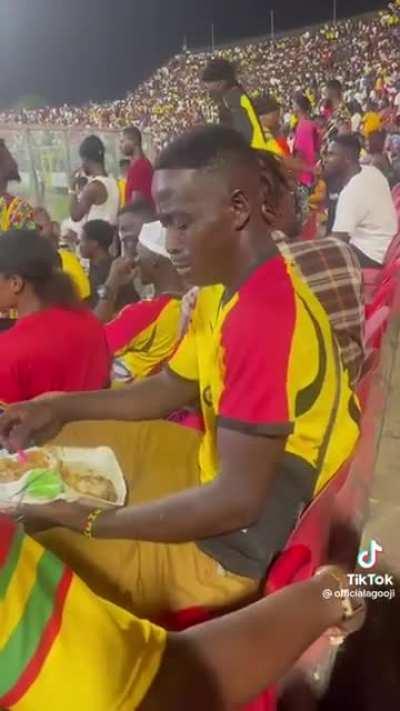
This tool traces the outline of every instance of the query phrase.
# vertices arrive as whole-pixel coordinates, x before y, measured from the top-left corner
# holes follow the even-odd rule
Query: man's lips
[[[191,268],[190,264],[180,262],[172,261],[173,265],[178,273],[183,274],[189,272]]]

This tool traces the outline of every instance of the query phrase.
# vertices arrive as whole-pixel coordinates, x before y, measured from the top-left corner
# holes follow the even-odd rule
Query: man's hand
[[[56,409],[52,400],[39,400],[9,406],[0,417],[0,442],[2,446],[10,451],[16,451],[23,450],[30,446],[44,443],[54,437],[62,429],[63,423]]]
[[[113,261],[106,283],[106,285],[113,289],[117,289],[126,284],[132,282],[135,275],[136,269],[134,262],[129,257],[119,257]]]
[[[4,513],[22,522],[27,533],[33,534],[45,531],[55,527],[61,526],[79,532],[83,532],[89,515],[95,508],[93,501],[87,501],[83,499],[76,502],[70,502],[62,500],[58,500],[45,504],[31,505],[33,504],[0,504],[0,513]]]

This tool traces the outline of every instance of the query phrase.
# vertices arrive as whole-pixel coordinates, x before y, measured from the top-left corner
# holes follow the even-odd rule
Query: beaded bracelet
[[[84,528],[82,532],[84,536],[90,539],[94,538],[93,531],[94,525],[99,516],[103,513],[103,509],[96,509],[89,514]]]

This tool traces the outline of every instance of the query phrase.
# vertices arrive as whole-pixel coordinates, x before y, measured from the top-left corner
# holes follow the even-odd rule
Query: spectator
[[[327,149],[329,142],[334,139],[337,135],[350,132],[351,128],[351,116],[343,100],[343,92],[341,83],[336,79],[331,79],[327,85],[327,98],[332,107],[332,113],[327,123],[327,124],[324,136],[324,148]]]
[[[290,150],[286,138],[281,131],[281,108],[278,102],[272,96],[264,96],[254,101],[255,108],[259,115],[264,132],[266,141],[266,150],[281,156],[290,156]]]
[[[110,359],[103,329],[96,319],[78,300],[69,277],[61,271],[57,252],[50,243],[36,232],[24,230],[13,230],[4,234],[0,241],[0,310],[16,309],[18,316],[17,324],[9,331],[0,335],[0,401],[7,403],[32,399],[44,393],[104,388],[109,382]]]
[[[293,151],[294,155],[302,160],[306,169],[298,175],[298,181],[310,191],[315,181],[315,168],[319,157],[320,143],[320,139],[316,123],[310,119],[311,105],[307,97],[303,94],[297,93],[295,99],[295,111],[298,118],[298,122],[295,131],[295,135]]]
[[[349,104],[349,110],[351,114],[351,133],[358,133],[361,131],[362,117],[363,117],[362,113],[362,109],[358,101],[354,100]]]
[[[130,711],[136,709],[174,711],[240,707],[280,679],[311,643],[323,634],[341,638],[361,628],[365,617],[365,605],[357,600],[344,600],[348,585],[344,571],[332,566],[320,569],[312,579],[268,596],[257,604],[225,617],[177,634],[168,632],[147,620],[140,619],[96,596],[69,568],[30,537],[8,517],[1,515],[0,520],[0,586],[2,590],[2,604],[16,616],[1,615],[0,630],[4,642],[2,656],[2,706],[18,688],[18,706],[26,711],[49,709],[84,709]],[[8,654],[16,630],[14,620],[18,620],[18,645]],[[29,648],[30,683],[26,683],[26,652]],[[106,673],[111,659],[114,673]],[[328,600],[326,590],[333,591]],[[35,619],[35,635],[31,628]]]
[[[89,280],[77,256],[71,250],[60,244],[58,234],[54,231],[54,227],[49,214],[45,208],[39,207],[34,210],[34,218],[39,234],[48,239],[57,250],[60,257],[63,271],[69,275],[76,289],[78,295],[81,300],[87,300],[90,296],[91,292]]]
[[[202,80],[211,98],[217,104],[220,121],[223,125],[232,127],[239,131],[253,148],[260,149],[268,149],[268,144],[257,112],[252,102],[238,81],[234,65],[223,59],[214,59],[209,62],[202,75]]]
[[[116,225],[119,203],[119,194],[117,182],[112,176],[108,176],[105,169],[105,149],[101,140],[96,136],[92,135],[87,137],[82,143],[79,150],[84,174],[90,179],[82,191],[80,182],[81,174],[74,179],[73,186],[71,191],[70,216],[74,221],[102,219],[108,222],[112,225]]]
[[[362,132],[364,137],[368,139],[371,134],[380,131],[382,125],[382,121],[380,116],[377,110],[377,106],[373,101],[369,101],[367,106],[367,110],[363,118],[362,123]]]
[[[370,134],[367,140],[367,144],[368,154],[366,159],[363,163],[374,166],[381,171],[388,181],[390,186],[393,187],[395,183],[392,166],[392,164],[385,149],[387,136],[385,129],[380,131],[377,131]]]
[[[330,145],[325,170],[327,177],[337,180],[341,186],[341,190],[337,205],[333,231],[334,235],[348,242],[357,255],[362,268],[379,268],[383,265],[386,252],[397,230],[397,218],[388,182],[377,168],[370,166],[360,166],[360,144],[358,138],[352,135],[337,136]]]
[[[179,273],[202,287],[189,330],[164,371],[122,390],[90,396],[65,397],[17,406],[4,417],[15,426],[23,418],[23,437],[37,436],[51,425],[80,418],[78,440],[86,439],[82,420],[108,418],[150,420],[200,399],[205,425],[199,456],[200,469],[185,470],[185,486],[168,498],[159,495],[181,471],[176,461],[181,454],[169,445],[168,423],[155,423],[151,437],[150,424],[138,425],[135,443],[130,436],[124,438],[127,459],[139,464],[144,504],[96,515],[95,537],[127,539],[122,545],[115,541],[107,556],[107,543],[84,547],[83,559],[79,554],[80,540],[65,537],[59,548],[66,560],[72,554],[92,583],[106,577],[109,597],[120,596],[143,614],[200,606],[215,610],[256,595],[267,568],[277,551],[281,550],[303,507],[334,475],[350,455],[358,437],[357,406],[339,358],[327,314],[298,273],[278,252],[265,217],[270,212],[265,205],[264,179],[258,157],[238,132],[214,125],[180,137],[162,153],[157,164],[154,188],[158,212],[167,226],[167,248]],[[89,516],[78,504],[67,504],[60,510],[51,506],[40,509],[48,525],[57,523],[80,531]],[[164,462],[163,432],[168,450],[168,470],[161,475],[154,453]],[[278,188],[276,174],[269,173],[271,202]],[[190,441],[197,453],[199,441],[185,431],[181,446]],[[187,223],[176,230],[176,218],[187,214]],[[18,427],[10,436],[17,441]],[[120,439],[117,427],[112,438]],[[126,562],[121,570],[121,554]]]
[[[114,230],[110,223],[100,220],[92,220],[84,224],[80,246],[80,251],[83,258],[89,261],[89,277],[91,294],[90,303],[91,308],[95,308],[99,299],[99,291],[104,285],[108,277],[113,260],[110,251],[114,237]]]
[[[165,248],[165,230],[158,221],[144,225],[139,236],[137,264],[142,285],[152,284],[154,288],[154,297],[125,307],[106,327],[107,341],[114,358],[112,381],[114,385],[118,385],[131,382],[135,379],[146,377],[159,371],[175,350],[178,340],[178,332],[181,308],[182,284]]]
[[[144,154],[142,144],[142,138],[141,133],[137,127],[128,127],[123,132],[121,143],[121,152],[130,159],[130,164],[127,175],[125,202],[128,204],[145,199],[151,204],[153,204],[151,190],[152,186],[153,170],[151,163]]]
[[[104,323],[110,321],[123,306],[138,301],[137,285],[139,291],[143,286],[137,281],[135,268],[139,235],[143,226],[147,222],[152,222],[155,218],[153,206],[143,199],[132,204],[128,205],[120,211],[118,219],[119,236],[121,248],[121,256],[114,260],[107,279],[98,291],[99,299],[95,312],[99,319]]]
[[[29,203],[19,197],[15,197],[8,192],[8,183],[12,181],[20,181],[20,177],[17,164],[15,160],[7,148],[3,139],[0,139],[0,233],[11,229],[34,228],[33,210]]]

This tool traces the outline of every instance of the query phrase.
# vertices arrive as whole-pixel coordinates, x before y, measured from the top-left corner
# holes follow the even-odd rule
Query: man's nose
[[[182,251],[183,247],[183,240],[181,235],[178,230],[172,228],[168,228],[166,232],[166,249],[170,255],[175,255]]]

